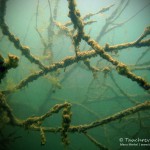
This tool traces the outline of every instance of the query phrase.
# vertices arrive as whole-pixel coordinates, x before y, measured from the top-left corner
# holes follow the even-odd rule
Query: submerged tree
[[[7,50],[0,51],[0,80],[1,84],[0,99],[0,132],[9,125],[23,128],[28,130],[40,132],[41,140],[41,145],[45,145],[48,140],[46,132],[60,133],[61,140],[65,148],[76,149],[69,137],[69,133],[79,133],[83,135],[100,149],[111,149],[112,144],[111,141],[112,137],[108,132],[114,131],[118,136],[126,136],[130,138],[135,138],[141,135],[141,131],[148,129],[149,133],[149,126],[146,125],[149,118],[149,112],[150,104],[149,100],[150,86],[148,79],[138,72],[147,72],[150,68],[150,64],[149,60],[143,63],[141,61],[149,52],[150,41],[149,37],[150,31],[150,26],[147,26],[136,40],[130,42],[117,44],[107,41],[109,34],[117,41],[117,36],[113,35],[119,33],[119,28],[130,22],[148,7],[150,2],[134,14],[128,17],[127,19],[120,22],[119,21],[130,5],[130,0],[120,0],[119,3],[113,4],[103,7],[96,11],[85,15],[81,15],[75,0],[67,0],[68,6],[68,17],[69,21],[62,23],[58,21],[61,17],[58,12],[61,8],[61,0],[54,1],[50,0],[42,2],[38,0],[34,11],[36,12],[31,19],[27,28],[24,38],[19,38],[12,32],[6,20],[7,10],[9,4],[9,0],[0,0],[0,26],[2,35],[0,38],[0,44],[6,45],[6,42],[13,44],[14,54],[8,54]],[[12,96],[16,93],[27,94],[27,90],[33,82],[38,82],[38,87],[31,87],[36,90],[36,95],[38,89],[43,90],[41,83],[36,81],[40,81],[42,76],[44,79],[47,95],[42,98],[42,101],[35,112],[35,115],[31,114],[27,118],[19,117],[12,109],[13,102],[16,97]],[[65,90],[72,95],[76,93],[81,100],[68,99],[68,95],[61,96],[61,90],[63,94],[66,84],[70,89],[73,81],[82,74],[87,78],[84,90],[80,92],[82,96],[78,95],[77,84],[73,85],[73,89]],[[40,41],[41,49],[37,43],[36,51],[37,53],[35,57],[34,51],[30,47],[23,44],[28,38],[29,27],[32,22],[35,17],[33,29]],[[133,55],[136,59],[133,64],[128,64],[121,61],[121,52],[129,48],[143,51],[140,56]],[[59,126],[52,127],[46,120],[55,114],[60,112],[62,109],[62,121]],[[46,7],[50,15],[46,25],[41,29],[41,23],[42,13],[40,13],[40,7]],[[72,52],[67,51],[68,56],[57,62],[59,54],[65,55],[64,49],[68,49],[68,42],[63,45],[59,45],[60,40],[65,39],[70,43]],[[8,71],[15,68],[16,81],[17,83],[10,88],[7,87],[7,83],[8,77],[13,75]],[[86,115],[91,115],[87,124],[83,123],[73,124],[82,118],[86,118],[86,116],[80,114],[79,118],[76,117],[79,108],[82,112],[86,112]],[[27,62],[22,60],[24,56],[34,67],[33,71],[25,77],[26,71],[21,75],[22,64],[24,70],[31,68],[25,63]],[[105,19],[105,22],[101,28],[93,24],[99,23],[99,19],[98,15],[103,15],[109,13]],[[137,126],[135,133],[130,133],[125,128],[127,123]],[[102,128],[98,130],[99,134],[94,137],[89,134],[90,130],[100,126]],[[93,36],[92,32],[93,28],[97,28],[97,37],[92,38]],[[124,81],[133,86],[127,91],[123,84],[128,85]],[[46,107],[48,103],[51,108],[46,113]],[[142,94],[135,93],[134,87]],[[82,73],[74,73],[79,69]],[[103,139],[97,139],[101,134]],[[3,136],[1,141],[5,140],[5,136]],[[4,58],[7,53],[9,58]],[[120,147],[118,144],[115,149]],[[17,50],[21,52],[19,55]],[[97,19],[92,21],[92,18]],[[82,83],[79,84],[82,88]],[[8,144],[11,142],[8,139]],[[35,94],[31,92],[33,96]],[[32,99],[35,105],[34,99]],[[106,109],[103,108],[105,105]]]

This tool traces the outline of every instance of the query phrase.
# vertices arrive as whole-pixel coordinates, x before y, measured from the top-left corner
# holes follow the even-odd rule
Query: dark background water
[[[97,78],[93,79],[93,74],[83,65],[85,64],[78,62],[77,67],[71,66],[66,68],[66,72],[70,70],[73,67],[75,67],[68,76],[62,68],[60,71],[60,75],[58,79],[50,78],[50,75],[40,77],[39,79],[34,81],[27,86],[7,96],[8,103],[12,108],[15,115],[19,118],[24,119],[33,115],[41,115],[46,112],[57,103],[62,103],[65,101],[72,103],[72,118],[71,125],[78,125],[87,124],[97,119],[101,119],[135,105],[129,101],[129,99],[123,95],[115,85],[109,74],[106,78],[102,72],[97,73]],[[42,62],[44,63],[42,56],[44,48],[38,34],[35,29],[36,27],[36,18],[37,0],[12,0],[14,1],[8,0],[7,5],[6,14],[5,18],[11,32],[15,34],[21,41],[23,45],[29,46],[33,55],[39,57]],[[140,112],[141,122],[138,118],[138,114],[133,115],[123,119],[95,128],[89,130],[88,133],[94,137],[98,141],[110,149],[148,149],[148,147],[137,147],[131,146],[126,147],[120,146],[119,138],[145,138],[150,139],[150,128],[149,111]],[[130,1],[127,7],[116,21],[116,23],[121,22],[129,18],[145,7],[138,15],[122,26],[113,30],[104,36],[99,43],[99,44],[103,46],[107,43],[111,45],[135,41],[142,34],[144,30],[150,23],[150,0],[131,0]],[[13,150],[40,149],[46,149],[59,150],[64,149],[59,133],[46,133],[46,144],[41,147],[41,140],[39,132],[32,131],[21,128],[11,126],[7,126],[3,132],[6,136],[15,131],[15,136],[22,136],[13,142],[10,142],[9,149]],[[19,66],[15,69],[11,69],[0,85],[1,89],[6,89],[11,88],[20,81],[32,73],[40,69],[34,64],[29,62],[28,59],[21,55],[20,51],[15,49],[12,43],[5,36],[0,42],[0,52],[5,58],[9,52],[20,57]],[[104,25],[106,20],[116,8],[119,4],[120,0],[77,0],[77,7],[83,16],[91,12],[96,12],[101,8],[113,4],[115,4],[110,10],[104,13],[93,16],[90,20],[96,20],[97,22],[85,27],[85,32],[88,33],[91,29],[90,36],[95,40]],[[133,97],[132,99],[140,103],[148,100],[149,96],[137,83],[117,74],[115,70],[112,71],[114,77],[120,88],[122,88],[124,92]],[[52,49],[53,53],[53,62],[57,62],[63,59],[67,56],[74,56],[74,48],[71,39],[63,35],[55,35],[53,41],[53,45]],[[48,1],[39,1],[38,22],[38,28],[42,35],[45,41],[48,41],[48,35],[47,30],[49,23],[49,19],[50,15],[49,10]],[[117,55],[110,53],[116,59],[128,65],[134,65],[143,52],[148,48],[144,47],[142,48],[129,48],[118,51]],[[70,144],[68,149],[73,150],[94,150],[99,149],[81,133],[69,133]],[[60,0],[58,4],[58,18],[55,20],[63,24],[71,19],[68,16],[68,5],[67,0]],[[60,112],[45,120],[44,125],[56,127],[61,125],[61,112]],[[112,67],[111,64],[97,56],[97,57],[91,59],[91,64],[95,66],[100,59],[99,68],[103,68],[107,66]],[[56,92],[50,95],[50,91],[52,84],[58,82],[64,75],[66,76],[65,81],[61,83],[61,90],[56,86]],[[149,70],[142,70],[136,71],[134,73],[143,77],[146,81],[150,82],[150,77]],[[150,54],[149,52],[140,60],[139,64],[149,62]],[[87,50],[91,48],[82,40],[80,47],[82,51]],[[50,0],[52,9],[54,9],[56,1]],[[111,86],[115,92],[109,89],[105,85]],[[54,30],[56,34],[58,30],[56,26]],[[2,35],[1,30],[0,32],[0,38]]]

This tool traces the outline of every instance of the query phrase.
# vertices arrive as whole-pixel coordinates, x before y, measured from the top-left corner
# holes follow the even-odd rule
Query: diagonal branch
[[[107,124],[113,121],[116,121],[117,120],[125,117],[138,112],[141,111],[150,109],[150,101],[146,101],[146,102],[139,104],[135,106],[122,111],[115,114],[111,116],[105,118],[101,120],[98,120],[86,125],[78,126],[72,126],[70,127],[70,131],[72,131],[77,132],[75,131],[81,132],[85,132],[85,131],[96,127],[101,126],[105,124]]]
[[[70,16],[72,23],[73,21],[74,27],[75,29],[79,29],[78,30],[79,35],[78,33],[77,39],[79,38],[80,39],[79,41],[80,43],[81,39],[85,40],[87,43],[89,45],[96,51],[98,55],[99,55],[104,59],[116,66],[116,69],[119,74],[125,76],[133,81],[136,81],[143,89],[148,90],[150,89],[150,84],[149,84],[141,77],[137,76],[130,71],[126,65],[120,62],[113,58],[107,53],[105,51],[97,42],[90,38],[90,36],[85,34],[84,31],[84,24],[81,18],[80,17],[80,12],[76,10],[75,0],[68,0],[68,7],[70,11],[69,12],[69,18]],[[144,33],[144,37],[148,35],[150,32],[150,28],[148,27],[147,27]],[[110,47],[109,46],[107,43],[106,48]],[[137,43],[136,41],[135,43]]]
[[[0,3],[0,26],[2,30],[2,33],[7,36],[10,41],[14,44],[15,48],[20,50],[22,54],[23,55],[32,63],[34,63],[38,65],[41,69],[45,69],[45,66],[40,62],[38,58],[34,57],[30,52],[30,48],[26,46],[23,46],[20,41],[19,38],[17,38],[14,34],[9,31],[9,28],[5,22],[5,17],[4,19],[6,8],[6,4],[7,0],[1,0]]]

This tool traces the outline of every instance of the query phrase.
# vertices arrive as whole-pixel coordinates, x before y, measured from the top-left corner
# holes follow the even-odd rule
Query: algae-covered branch
[[[150,78],[149,74],[150,68],[150,25],[148,11],[150,7],[150,3],[146,0],[141,1],[117,0],[100,1],[94,0],[90,1],[74,0],[37,0],[29,1],[17,0],[13,1],[7,0],[0,0],[0,149],[13,149],[17,150],[24,149],[41,149],[66,149],[70,150],[85,149],[89,150],[104,149],[121,149],[119,138],[125,140],[125,137],[135,140],[138,138],[145,139],[149,136],[150,122]]]

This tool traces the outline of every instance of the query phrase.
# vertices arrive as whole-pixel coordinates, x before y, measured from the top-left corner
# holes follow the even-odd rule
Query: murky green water
[[[66,67],[57,69],[55,72],[48,72],[17,90],[12,91],[22,80],[35,73],[41,71],[38,65],[29,61],[29,59],[22,55],[20,50],[15,48],[13,43],[9,41],[7,36],[4,36],[0,28],[0,53],[5,59],[9,53],[19,57],[19,63],[17,68],[9,70],[4,79],[3,77],[0,87],[0,91],[9,90],[12,92],[6,95],[7,102],[12,109],[14,115],[18,118],[23,120],[31,116],[40,116],[44,114],[57,104],[61,104],[65,102],[71,103],[71,110],[72,114],[70,127],[74,126],[85,125],[112,115],[146,101],[150,99],[149,93],[135,82],[124,76],[119,75],[115,66],[98,55],[89,59],[91,69],[87,67],[86,62],[80,61],[74,63]],[[72,38],[77,32],[72,24],[67,27],[72,37],[67,34],[58,28],[58,22],[62,25],[70,21],[68,14],[68,0],[51,0],[47,1],[35,0],[30,1],[28,0],[8,0],[6,10],[5,21],[13,34],[20,39],[21,44],[29,47],[32,55],[37,58],[46,66],[52,65],[63,60],[69,56],[75,56],[75,52]],[[110,46],[114,46],[118,44],[134,42],[143,34],[145,28],[150,25],[150,0],[141,0],[91,0],[77,0],[77,7],[82,17],[93,12],[93,16],[83,22],[94,21],[93,23],[85,25],[84,29],[85,33],[90,35],[91,38],[98,42],[100,46],[104,47],[107,42]],[[116,120],[87,130],[87,133],[100,143],[107,148],[112,150],[121,149],[149,149],[150,145],[150,113],[148,109]],[[67,147],[61,142],[61,132],[45,132],[46,140],[46,144],[41,146],[41,141],[40,132],[25,128],[10,125],[6,125],[4,128],[0,128],[1,133],[0,138],[1,149],[20,150],[42,150],[61,150],[65,149],[72,150],[93,150],[100,149],[81,132],[68,132],[68,138],[70,143]],[[140,76],[150,84],[150,49],[148,46],[136,47],[129,46],[128,48],[116,50],[107,53],[113,58],[127,65],[128,67],[135,75]],[[62,126],[62,109],[59,113],[54,114],[43,121],[41,125],[36,123],[36,127],[52,127],[56,128]],[[79,48],[80,52],[89,51],[92,49],[84,40],[81,40]],[[101,8],[111,7],[107,10],[104,10],[98,13]],[[147,40],[150,36],[148,35],[142,40]],[[143,143],[142,139],[147,139]]]

